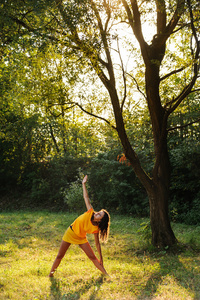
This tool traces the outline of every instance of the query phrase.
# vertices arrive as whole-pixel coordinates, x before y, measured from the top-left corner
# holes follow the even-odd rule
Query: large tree
[[[24,30],[32,34],[31,39],[35,34],[40,42],[40,47],[49,41],[57,44],[58,49],[64,49],[66,59],[70,59],[79,66],[83,63],[90,73],[95,72],[107,94],[107,105],[111,105],[114,117],[114,121],[96,113],[93,103],[91,110],[82,94],[82,99],[75,99],[74,103],[87,113],[104,120],[116,130],[124,150],[124,154],[129,161],[139,179],[146,190],[149,198],[152,239],[153,246],[161,247],[170,246],[176,243],[176,239],[171,227],[168,212],[168,206],[170,183],[170,164],[168,152],[167,141],[169,119],[177,108],[197,87],[199,68],[199,53],[200,49],[199,36],[199,4],[192,0],[180,0],[168,1],[162,0],[148,1],[126,0],[55,0],[53,1],[23,1],[19,11],[9,10],[9,18],[19,26],[19,31]],[[145,97],[150,117],[154,149],[153,168],[150,174],[145,171],[138,157],[134,143],[130,141],[125,122],[127,99],[134,101],[134,93],[128,78],[133,80],[141,94]],[[136,67],[135,62],[138,58],[138,48],[135,43],[139,44],[141,67],[140,77],[137,81],[136,72],[127,72],[124,65],[123,55],[132,55],[132,65]],[[169,55],[168,49],[171,44],[167,42],[172,40],[184,49],[182,60],[175,52],[175,47]],[[144,34],[143,28],[147,23],[156,29],[151,41]],[[126,37],[125,28],[128,30],[129,49],[122,53],[120,41]],[[181,80],[184,71],[184,85]],[[119,53],[117,62],[115,53]],[[112,50],[116,46],[116,52]]]

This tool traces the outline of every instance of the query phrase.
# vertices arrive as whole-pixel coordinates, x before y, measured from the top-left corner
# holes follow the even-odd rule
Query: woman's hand
[[[86,183],[88,178],[87,175],[83,178],[82,184],[85,184]]]

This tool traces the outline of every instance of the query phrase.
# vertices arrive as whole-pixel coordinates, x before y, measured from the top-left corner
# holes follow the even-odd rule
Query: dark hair
[[[109,234],[110,224],[110,216],[108,212],[104,209],[101,210],[104,212],[104,216],[103,217],[98,225],[98,226],[100,230],[99,234],[101,241],[106,242],[107,242]]]

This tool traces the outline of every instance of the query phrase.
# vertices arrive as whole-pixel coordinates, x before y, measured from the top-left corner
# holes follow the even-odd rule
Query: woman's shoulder
[[[94,210],[92,206],[86,213],[90,213],[95,211]]]

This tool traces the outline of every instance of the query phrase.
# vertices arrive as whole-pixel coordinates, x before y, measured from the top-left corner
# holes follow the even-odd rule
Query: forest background
[[[112,213],[126,214],[134,216],[149,216],[149,201],[146,192],[123,153],[123,150],[116,132],[113,128],[114,117],[107,101],[108,95],[89,64],[81,64],[81,58],[67,51],[66,44],[59,44],[49,36],[47,19],[42,20],[41,16],[49,16],[46,9],[53,10],[49,1],[30,1],[22,7],[20,1],[15,1],[15,7],[12,6],[12,1],[2,1],[1,6],[0,116],[0,176],[1,210],[32,209],[32,210],[45,209],[53,211],[83,211],[81,180],[84,174],[88,174],[89,178],[88,188],[92,203],[97,210],[104,207]],[[200,107],[199,84],[197,80],[196,92],[190,94],[173,113],[173,117],[169,120],[168,145],[171,167],[171,178],[169,211],[171,220],[188,224],[200,224],[200,169],[199,115]],[[118,56],[115,63],[120,73],[124,70],[119,47],[126,58],[131,54],[130,47],[134,48],[134,61],[126,62],[132,69],[127,76],[131,79],[127,85],[127,99],[124,114],[124,121],[130,142],[135,145],[141,163],[145,170],[150,173],[154,162],[153,140],[149,112],[145,101],[144,80],[144,67],[139,59],[139,48],[128,40],[129,34],[123,31],[120,43],[114,38]],[[178,37],[170,39],[167,57],[172,65],[190,64],[187,31],[180,31]],[[169,80],[161,92],[163,96],[187,84],[188,69],[185,65],[184,72],[174,73],[173,80]],[[40,28],[44,20],[46,32],[34,31],[32,24]],[[55,15],[51,22],[57,21]]]

